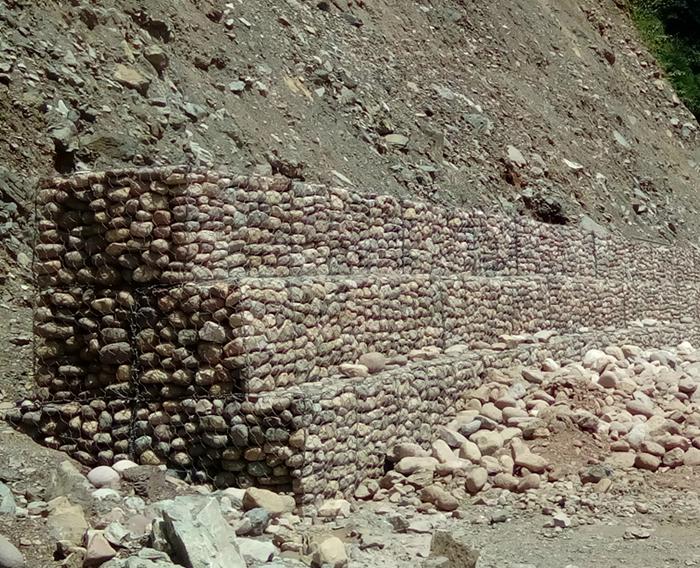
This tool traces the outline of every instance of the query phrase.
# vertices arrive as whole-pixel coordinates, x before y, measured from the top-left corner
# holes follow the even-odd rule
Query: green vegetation
[[[696,117],[700,118],[700,0],[632,0],[631,9],[633,18],[650,48],[667,72],[679,95]]]

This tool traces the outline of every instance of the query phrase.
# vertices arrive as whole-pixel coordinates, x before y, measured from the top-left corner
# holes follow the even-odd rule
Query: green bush
[[[679,95],[696,117],[700,118],[700,0],[632,0],[632,15],[644,39],[668,74]]]

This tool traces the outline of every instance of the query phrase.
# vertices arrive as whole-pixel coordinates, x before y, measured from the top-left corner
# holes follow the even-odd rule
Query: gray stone
[[[527,161],[524,157],[521,151],[517,148],[511,145],[507,146],[507,155],[509,160],[514,164],[520,167],[527,165]]]
[[[0,568],[23,568],[25,564],[23,556],[20,552],[8,539],[1,535],[0,536]]]
[[[149,548],[143,548],[138,552],[136,556],[124,559],[113,559],[101,565],[101,568],[182,568],[178,565],[172,563],[166,553]]]
[[[2,483],[0,483],[0,515],[14,515],[16,511],[16,505],[14,497],[12,492],[9,487]]]
[[[360,356],[358,363],[365,366],[370,373],[376,373],[380,372],[385,369],[386,363],[386,357],[382,353],[376,352],[370,352]]]
[[[168,57],[164,50],[159,46],[154,44],[145,48],[144,53],[145,57],[158,72],[160,72],[167,68],[169,62]]]
[[[258,540],[247,538],[239,538],[238,541],[239,549],[245,560],[261,563],[271,561],[277,553],[277,549],[271,542]]]
[[[249,536],[258,536],[263,534],[269,523],[272,516],[263,508],[253,508],[245,513],[241,523],[236,530],[236,534],[240,536],[244,535]]]
[[[68,541],[75,545],[80,545],[83,539],[83,536],[88,527],[88,524],[82,509],[79,505],[71,503],[67,498],[62,496],[54,499],[48,503],[49,509],[49,514],[47,520],[47,524],[50,536],[57,541]]]
[[[220,325],[213,322],[206,322],[199,331],[199,336],[202,340],[220,344],[226,342],[226,332],[223,326]]]
[[[91,494],[94,488],[85,476],[84,477],[70,461],[65,461],[60,463],[58,467],[50,473],[50,477],[45,490],[47,502],[59,496],[69,496],[72,502],[78,504],[87,509],[91,506],[92,500]]]
[[[317,543],[312,558],[312,567],[321,568],[342,568],[348,565],[348,559],[344,543],[337,536],[330,536]]]
[[[134,68],[121,64],[117,64],[113,77],[117,82],[140,93],[141,95],[146,96],[151,82],[152,81]]]
[[[216,499],[211,498],[203,506],[200,502],[177,498],[163,509],[162,530],[173,551],[172,558],[186,568],[245,568],[246,564],[241,554],[233,531],[223,517]]]

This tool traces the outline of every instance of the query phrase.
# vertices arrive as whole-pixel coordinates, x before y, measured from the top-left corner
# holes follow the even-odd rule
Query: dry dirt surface
[[[697,122],[681,104],[639,39],[618,0],[480,2],[475,0],[267,0],[245,1],[179,0],[48,1],[6,0],[0,6],[0,188],[10,216],[21,218],[31,207],[34,178],[51,173],[129,164],[204,163],[284,174],[377,191],[414,195],[443,202],[523,211],[550,222],[586,223],[656,240],[697,237],[699,219],[695,195],[700,163]],[[6,231],[15,250],[23,238],[17,231]]]

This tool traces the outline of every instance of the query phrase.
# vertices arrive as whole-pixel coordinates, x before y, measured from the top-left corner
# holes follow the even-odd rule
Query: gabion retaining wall
[[[251,178],[175,167],[98,173],[46,181],[38,195],[35,264],[38,300],[35,314],[36,396],[22,403],[14,417],[44,443],[69,452],[85,463],[109,463],[125,457],[184,469],[195,479],[213,478],[220,484],[291,486],[303,501],[336,492],[347,493],[363,478],[379,473],[387,445],[403,439],[430,440],[430,428],[448,420],[461,391],[477,383],[484,366],[501,366],[532,357],[576,355],[588,346],[629,335],[642,345],[693,338],[697,333],[700,264],[697,251],[602,238],[568,227],[539,224],[534,221],[295,182],[282,178]],[[339,366],[375,350],[398,362],[384,373],[359,380],[339,377]],[[532,333],[542,330],[558,332],[549,343],[505,351],[479,350],[505,334]],[[419,348],[448,348],[460,343],[474,347],[470,354],[421,362],[403,357]],[[629,327],[630,322],[647,318],[659,319],[661,326]]]

